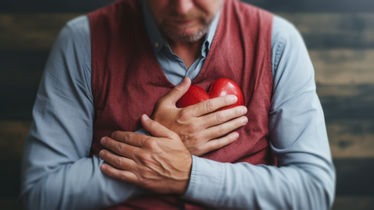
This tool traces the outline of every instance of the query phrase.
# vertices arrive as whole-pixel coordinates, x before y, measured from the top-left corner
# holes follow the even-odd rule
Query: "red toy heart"
[[[209,99],[212,98],[228,95],[233,95],[237,96],[238,99],[236,103],[227,107],[220,109],[221,110],[228,109],[236,106],[243,105],[244,105],[243,100],[243,95],[241,90],[239,86],[233,81],[229,79],[225,78],[221,78],[216,80],[210,85],[208,92],[208,93],[203,89],[197,86],[193,85],[191,85],[189,89],[186,93],[182,98],[178,100],[177,105],[179,108],[184,107],[198,103]]]

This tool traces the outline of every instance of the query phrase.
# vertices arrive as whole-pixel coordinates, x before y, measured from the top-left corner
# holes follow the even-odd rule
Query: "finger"
[[[116,131],[111,134],[112,139],[134,146],[139,147],[141,147],[144,143],[149,137],[148,136],[133,132],[117,131]]]
[[[203,154],[205,154],[209,152],[217,150],[226,146],[230,144],[236,140],[237,138],[238,140],[239,135],[237,132],[233,132],[221,138],[220,138],[212,140],[206,143],[202,148]]]
[[[243,116],[219,125],[211,127],[205,130],[203,136],[207,139],[214,139],[225,135],[245,125],[248,121],[247,117]]]
[[[213,126],[221,124],[228,121],[239,117],[247,113],[247,108],[244,106],[239,106],[237,107],[236,107],[220,111],[205,115],[199,118],[202,122],[202,124],[201,124],[204,128],[208,128]]]
[[[103,160],[116,168],[125,170],[129,170],[132,171],[134,167],[135,169],[136,164],[134,161],[125,157],[119,156],[112,153],[111,152],[104,149],[105,150],[100,151],[99,156]]]
[[[198,117],[212,112],[216,110],[233,104],[237,101],[237,97],[234,95],[226,95],[228,96],[224,96],[215,98],[200,102],[200,103],[187,107],[188,111],[193,116]]]
[[[103,137],[100,142],[102,146],[111,151],[119,155],[132,159],[134,158],[134,153],[139,150],[139,148],[122,142],[117,141],[109,137]]]
[[[172,89],[168,94],[164,96],[164,100],[167,100],[171,102],[169,103],[175,104],[188,90],[191,84],[191,80],[187,77],[185,77],[180,84],[179,84]]]
[[[145,129],[149,132],[150,132],[152,136],[157,137],[171,138],[174,139],[176,134],[175,133],[159,123],[158,122],[151,119],[145,114],[143,114],[141,118],[142,124]]]
[[[117,169],[109,165],[104,163],[100,167],[103,173],[113,178],[118,179],[123,181],[132,183],[137,184],[139,184],[139,180],[138,178],[133,172],[124,170]]]

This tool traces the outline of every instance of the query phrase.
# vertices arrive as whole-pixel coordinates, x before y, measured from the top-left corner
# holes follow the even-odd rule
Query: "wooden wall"
[[[324,109],[331,148],[337,172],[337,179],[336,200],[333,209],[353,209],[357,210],[374,209],[374,55],[374,0],[287,0],[281,1],[259,0],[246,0],[251,3],[267,9],[290,20],[303,34],[316,70],[316,79],[319,95]],[[35,94],[49,50],[58,32],[64,24],[68,20],[111,2],[110,0],[68,0],[60,1],[38,0],[31,1],[23,0],[1,0],[0,5],[0,160],[1,167],[0,180],[0,209],[19,209],[17,198],[19,191],[19,184],[20,160],[22,153],[22,148],[30,125],[31,111]]]

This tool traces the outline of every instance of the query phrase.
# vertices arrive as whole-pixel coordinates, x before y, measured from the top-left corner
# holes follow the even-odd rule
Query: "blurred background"
[[[303,35],[315,67],[318,92],[324,109],[331,148],[337,172],[336,200],[333,209],[338,210],[356,209],[354,210],[374,209],[374,62],[374,0],[285,0],[281,1],[259,0],[247,0],[245,1],[271,11],[293,22]],[[39,0],[0,0],[0,166],[0,209],[21,209],[18,201],[19,185],[20,163],[23,145],[30,125],[32,105],[41,75],[50,49],[59,31],[68,20],[112,2],[111,0],[67,0],[61,1]]]

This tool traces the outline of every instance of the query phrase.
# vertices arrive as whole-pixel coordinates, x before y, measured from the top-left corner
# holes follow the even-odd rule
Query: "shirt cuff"
[[[223,188],[223,182],[224,170],[223,163],[218,162],[196,156],[192,156],[192,166],[189,184],[187,189],[185,193],[182,197],[182,199],[203,203],[215,203],[219,199],[219,195]]]
[[[137,130],[134,132],[140,134],[144,135],[151,136],[149,132],[143,128],[141,128]]]

